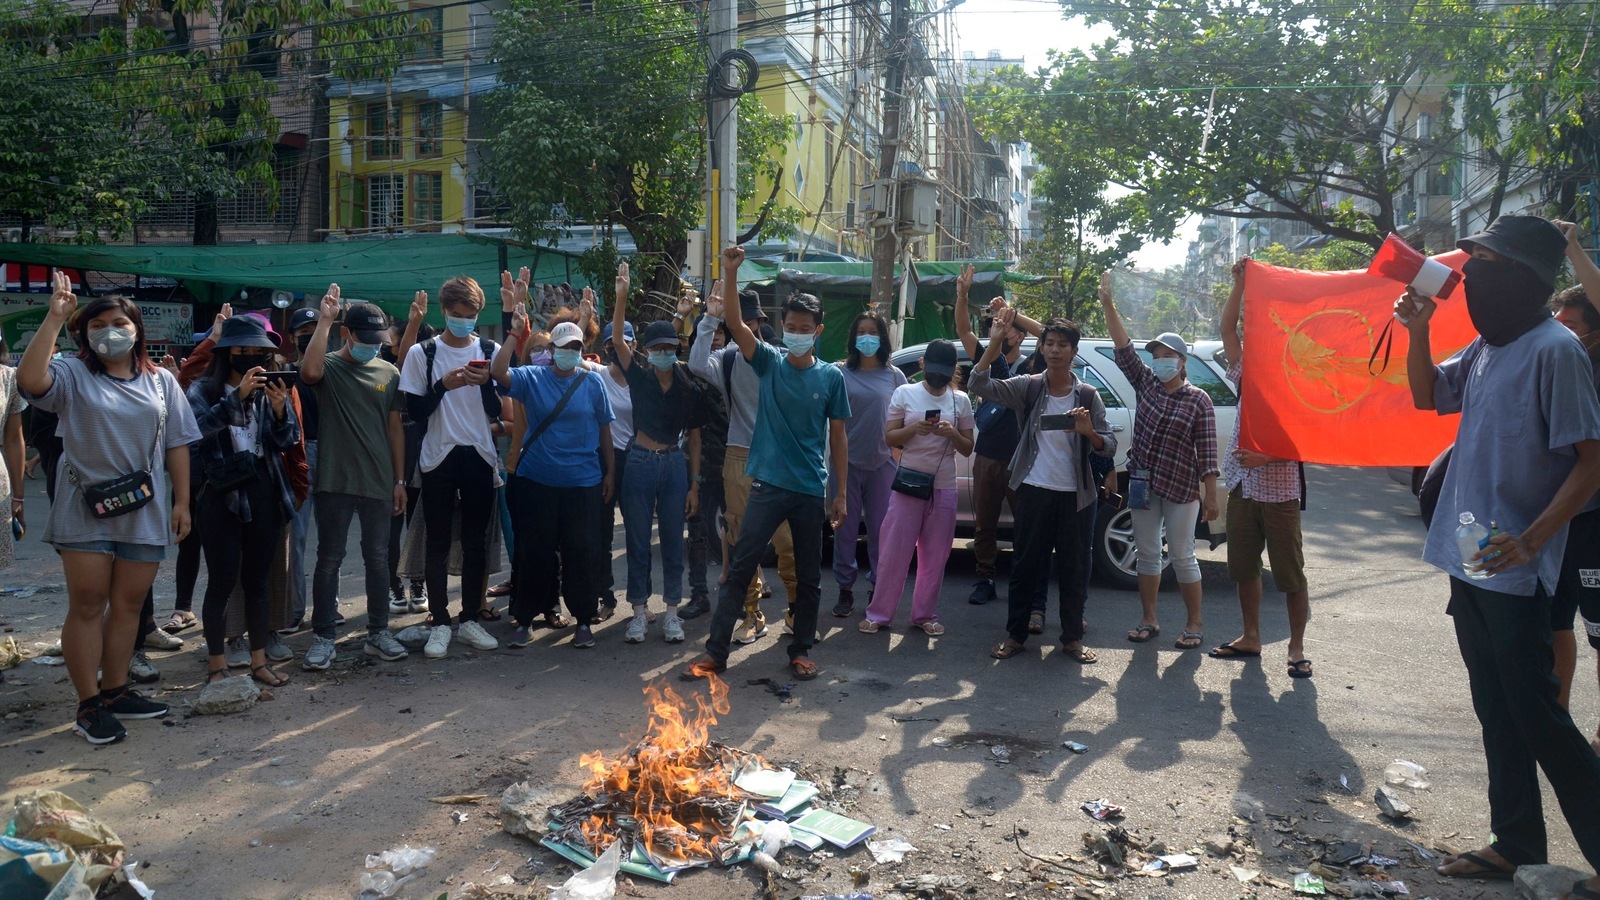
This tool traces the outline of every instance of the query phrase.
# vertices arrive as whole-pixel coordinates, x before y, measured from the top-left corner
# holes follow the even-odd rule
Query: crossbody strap
[[[556,405],[528,434],[524,441],[522,452],[526,453],[529,447],[552,425],[554,421],[564,409],[588,373],[586,369],[579,368],[573,381]]]
[[[160,459],[167,415],[167,394],[164,380],[158,371],[152,377],[156,378],[157,393],[159,401],[158,424],[150,463],[148,469],[153,474]],[[66,459],[65,474],[70,482],[81,490],[83,486],[77,467],[70,459]]]

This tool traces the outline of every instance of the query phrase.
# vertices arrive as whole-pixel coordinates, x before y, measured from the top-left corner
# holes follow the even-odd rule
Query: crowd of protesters
[[[28,404],[50,503],[37,534],[60,554],[70,600],[61,647],[79,703],[74,730],[93,744],[123,739],[122,719],[163,717],[168,708],[130,686],[158,677],[144,648],[173,649],[197,622],[194,599],[202,559],[207,575],[200,609],[208,683],[241,669],[267,687],[287,684],[288,637],[310,630],[299,667],[326,671],[338,661],[340,569],[356,523],[367,613],[361,652],[380,661],[446,657],[453,640],[479,651],[530,645],[535,628],[572,629],[571,647],[588,648],[621,601],[611,574],[616,515],[624,527],[626,643],[686,640],[685,620],[710,615],[704,651],[682,674],[695,678],[725,670],[732,647],[767,634],[761,562],[776,551],[792,677],[814,679],[826,532],[835,532],[833,612],[869,635],[893,627],[910,582],[909,625],[934,638],[946,632],[937,608],[956,525],[958,457],[971,457],[978,606],[999,599],[996,531],[1003,503],[1015,518],[1004,637],[990,655],[1008,660],[1044,629],[1050,575],[1058,587],[1061,655],[1083,666],[1098,661],[1083,632],[1095,515],[1108,500],[1130,509],[1142,614],[1125,639],[1142,644],[1161,634],[1157,592],[1166,557],[1175,571],[1186,618],[1175,647],[1200,649],[1205,625],[1193,526],[1219,517],[1219,491],[1227,494],[1228,567],[1244,618],[1243,634],[1209,651],[1217,659],[1260,657],[1263,552],[1287,604],[1287,674],[1312,677],[1304,643],[1310,604],[1301,533],[1304,481],[1300,465],[1240,446],[1238,423],[1221,447],[1210,396],[1187,379],[1188,341],[1170,332],[1135,346],[1104,277],[1099,294],[1117,365],[1137,395],[1132,434],[1113,433],[1099,392],[1075,373],[1081,331],[1069,320],[1032,321],[998,300],[985,312],[986,343],[972,333],[970,267],[957,279],[957,340],[928,343],[915,381],[893,364],[890,325],[870,310],[845,323],[846,358],[833,365],[817,358],[825,311],[811,294],[784,298],[771,337],[759,298],[736,288],[744,251],[729,247],[703,310],[687,290],[669,320],[629,322],[630,272],[621,265],[603,332],[592,294],[531,287],[527,270],[502,275],[500,303],[512,316],[503,344],[479,335],[487,298],[473,278],[453,277],[438,292],[445,330],[431,334],[428,295],[419,291],[405,324],[330,287],[318,307],[290,312],[284,338],[261,315],[224,311],[181,367],[152,361],[136,303],[115,294],[81,303],[59,273],[46,317],[15,370],[0,367],[5,426],[0,509],[24,528],[22,408]],[[1496,844],[1446,860],[1444,875],[1493,875],[1544,858],[1534,767],[1544,767],[1586,854],[1600,859],[1600,806],[1567,798],[1600,796],[1600,762],[1565,710],[1576,666],[1575,621],[1600,648],[1600,274],[1565,223],[1507,215],[1464,242],[1467,307],[1480,338],[1443,364],[1428,355],[1432,301],[1411,292],[1409,382],[1417,407],[1462,416],[1459,441],[1425,484],[1426,560],[1450,574],[1451,607],[1488,753]],[[1459,512],[1498,509],[1509,527],[1463,564],[1453,534]],[[1230,381],[1243,382],[1242,263],[1221,317]],[[171,544],[179,546],[174,611],[158,629],[151,586]],[[410,650],[390,627],[390,616],[428,614]],[[1580,284],[1549,301],[1564,256]],[[12,559],[12,523],[0,523],[0,568]],[[491,587],[504,545],[511,577]],[[1120,439],[1126,441],[1126,476],[1114,474]],[[63,331],[79,351],[56,352]],[[274,622],[273,584],[285,597]]]

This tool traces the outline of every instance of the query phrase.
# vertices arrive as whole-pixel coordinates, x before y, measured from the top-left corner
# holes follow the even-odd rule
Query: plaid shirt
[[[1160,497],[1175,503],[1188,503],[1200,499],[1199,485],[1204,476],[1221,474],[1217,465],[1218,449],[1214,410],[1209,395],[1186,381],[1176,392],[1168,392],[1130,344],[1115,351],[1115,361],[1135,389],[1137,396],[1134,437],[1128,455],[1129,470],[1149,470],[1151,490]]]
[[[1244,497],[1263,503],[1277,503],[1300,500],[1301,487],[1298,463],[1291,461],[1271,462],[1255,468],[1245,468],[1234,455],[1239,446],[1241,415],[1237,417],[1223,465],[1223,480],[1228,491],[1241,486]],[[1242,359],[1230,365],[1226,377],[1242,389]]]

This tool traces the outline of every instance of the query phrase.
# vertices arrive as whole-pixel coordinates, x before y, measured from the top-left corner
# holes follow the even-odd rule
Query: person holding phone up
[[[1186,628],[1174,646],[1181,650],[1197,649],[1203,641],[1201,576],[1194,549],[1197,512],[1207,523],[1219,517],[1216,483],[1220,474],[1214,409],[1209,395],[1186,380],[1187,343],[1176,333],[1163,333],[1143,347],[1152,358],[1147,364],[1135,350],[1113,301],[1109,271],[1100,276],[1099,297],[1115,348],[1115,361],[1135,389],[1138,402],[1127,465],[1130,474],[1128,503],[1132,513],[1142,619],[1128,634],[1129,641],[1141,644],[1160,634],[1157,603],[1161,575],[1162,527],[1164,523],[1166,544],[1187,613]]]
[[[989,342],[973,369],[970,388],[976,398],[1005,406],[1019,414],[1021,437],[1010,465],[1010,486],[1016,493],[1015,550],[1008,591],[1007,638],[990,653],[997,659],[1008,659],[1025,649],[1034,598],[1054,552],[1064,654],[1080,664],[1094,664],[1098,657],[1082,644],[1087,581],[1083,574],[1091,559],[1081,532],[1090,526],[1098,493],[1089,456],[1115,456],[1116,440],[1107,423],[1103,402],[1094,387],[1079,380],[1073,372],[1081,332],[1067,319],[1054,318],[1044,324],[1038,352],[1046,367],[1043,373],[996,379],[989,374],[1015,324],[1016,311],[1005,307],[994,315]]]

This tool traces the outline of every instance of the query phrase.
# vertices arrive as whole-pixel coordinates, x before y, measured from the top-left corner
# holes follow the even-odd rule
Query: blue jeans
[[[391,498],[372,498],[327,492],[322,494],[315,510],[318,538],[318,555],[313,578],[313,626],[318,637],[335,638],[340,568],[344,558],[352,519],[358,517],[361,529],[361,550],[364,564],[369,635],[388,627],[388,543],[392,506]]]
[[[725,581],[720,588],[706,645],[707,655],[720,663],[726,663],[735,626],[744,613],[746,591],[774,535],[782,524],[788,523],[792,531],[797,585],[794,609],[794,635],[786,651],[791,659],[806,656],[814,643],[821,592],[821,556],[826,509],[824,498],[779,488],[756,480],[752,485]]]
[[[644,607],[651,593],[651,526],[658,517],[663,575],[662,595],[667,607],[676,608],[681,602],[684,568],[685,504],[688,487],[686,460],[681,450],[675,447],[659,452],[649,450],[635,444],[628,451],[621,498],[625,531],[628,575],[627,600],[636,607]]]
[[[314,516],[314,493],[308,493],[307,498],[290,521],[290,568],[288,584],[289,614],[290,621],[298,621],[303,618],[307,605],[305,555],[308,532]],[[318,441],[310,440],[304,444],[306,458],[309,468],[308,475],[310,485],[315,483]]]

